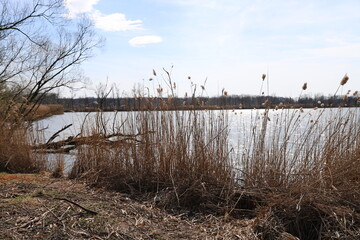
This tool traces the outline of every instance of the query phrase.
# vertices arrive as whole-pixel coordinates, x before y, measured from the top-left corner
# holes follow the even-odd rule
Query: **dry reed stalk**
[[[244,181],[244,189],[259,189],[261,198],[266,200],[265,206],[273,206],[269,213],[271,217],[265,222],[260,221],[257,225],[262,233],[269,231],[272,238],[283,231],[289,232],[301,239],[312,239],[321,237],[325,239],[333,238],[336,231],[350,239],[355,239],[359,237],[360,203],[360,187],[359,168],[355,167],[360,163],[360,127],[358,123],[360,119],[360,113],[358,109],[343,109],[339,108],[327,115],[322,111],[314,110],[300,114],[297,110],[288,110],[285,114],[281,114],[273,120],[283,124],[277,124],[266,129],[267,133],[264,145],[258,143],[264,140],[264,120],[253,118],[258,122],[252,123],[254,127],[252,139],[249,143],[248,150],[242,157],[243,173],[241,177]],[[343,216],[344,221],[349,221],[348,225],[344,226],[341,220],[332,216]],[[301,135],[295,135],[298,128],[303,128]],[[284,228],[278,232],[274,231],[275,226]],[[307,120],[305,127],[299,124]]]
[[[178,205],[189,207],[197,206],[214,194],[225,198],[226,192],[233,187],[231,162],[229,156],[227,140],[228,131],[225,116],[220,120],[213,114],[196,111],[147,111],[143,112],[129,112],[119,130],[131,135],[142,134],[138,141],[115,141],[110,146],[106,144],[91,145],[80,149],[78,155],[78,159],[73,169],[71,176],[76,177],[88,172],[94,173],[87,179],[97,184],[107,185],[115,189],[130,192],[151,192],[158,193],[167,189],[173,191],[175,200]],[[95,132],[99,135],[103,134],[103,128],[95,127]],[[175,202],[164,199],[166,206]],[[99,126],[102,123],[98,121]]]
[[[28,133],[29,135],[28,129],[18,124],[12,124],[7,122],[5,123],[0,123],[0,171],[8,172],[13,173],[25,173],[38,172],[45,169],[45,163],[42,158],[38,159],[36,157],[31,151],[31,147],[29,142]]]
[[[335,96],[340,88],[342,86],[343,86],[348,82],[349,78],[346,73],[340,82],[340,84],[337,89],[334,95]]]
[[[225,214],[233,214],[243,205],[252,205],[251,210],[256,209],[258,220],[254,225],[273,239],[275,235],[280,239],[285,231],[301,239],[318,239],[322,237],[333,238],[335,232],[354,239],[360,236],[359,226],[360,214],[360,184],[358,167],[360,156],[360,114],[358,109],[336,109],[329,113],[322,109],[285,109],[272,112],[267,104],[264,113],[257,111],[250,124],[250,136],[244,136],[244,150],[239,154],[237,163],[229,150],[227,113],[216,115],[212,112],[201,112],[193,110],[188,112],[174,111],[155,111],[129,112],[118,128],[112,128],[127,134],[142,137],[125,141],[115,140],[108,144],[94,143],[79,149],[78,158],[72,172],[73,177],[84,177],[92,183],[131,193],[154,193],[154,202],[166,207],[185,207],[195,209],[204,206],[216,206],[216,209],[226,209]],[[106,121],[101,114],[90,131],[100,136],[108,132]],[[157,110],[166,109],[172,104],[161,98],[162,89],[158,96],[163,105]],[[346,74],[340,85],[341,87],[349,80]],[[194,84],[193,103],[199,102],[195,97],[196,87]],[[338,219],[340,215],[347,224]],[[235,166],[240,167],[240,171],[236,171]],[[306,90],[307,84],[302,89]],[[225,89],[221,92],[225,95]]]

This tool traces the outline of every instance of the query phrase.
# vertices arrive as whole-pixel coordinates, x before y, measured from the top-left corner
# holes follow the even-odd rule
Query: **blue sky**
[[[157,80],[150,82],[148,78],[152,78],[152,68],[158,72],[158,79],[161,83],[160,75],[162,67],[169,69],[173,65],[172,76],[177,85],[177,92],[180,97],[190,90],[190,80],[186,77],[191,76],[191,81],[199,86],[207,79],[205,95],[215,96],[224,88],[230,94],[259,94],[261,83],[261,74],[269,73],[269,95],[298,97],[303,83],[308,82],[307,94],[334,94],[345,72],[350,78],[348,84],[344,86],[343,92],[360,90],[360,0],[354,0],[275,0],[269,1],[261,0],[90,0],[66,0],[66,5],[69,11],[69,17],[76,18],[82,14],[86,14],[93,20],[97,32],[106,39],[105,46],[97,52],[95,57],[83,65],[84,72],[92,82],[85,95],[92,95],[99,82],[107,82],[116,84],[120,91],[130,93],[134,87],[143,84],[151,89],[158,84]],[[76,96],[84,95],[83,91]]]

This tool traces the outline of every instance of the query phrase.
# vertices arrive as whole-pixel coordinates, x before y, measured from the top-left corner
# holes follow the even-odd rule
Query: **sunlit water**
[[[308,128],[313,124],[317,124],[316,130],[320,132],[320,137],[325,137],[326,133],[320,131],[325,128],[330,122],[340,118],[350,113],[354,114],[356,120],[360,120],[360,108],[328,108],[326,109],[293,109],[271,110],[265,115],[265,110],[225,110],[205,111],[204,114],[213,114],[217,117],[219,121],[227,121],[229,136],[229,142],[230,148],[234,150],[233,152],[240,153],[251,150],[254,136],[258,136],[264,123],[264,117],[266,120],[266,137],[265,135],[266,144],[270,146],[273,138],[277,134],[281,140],[277,143],[281,144],[283,136],[287,129],[290,136],[289,142],[291,147],[295,147]],[[34,131],[41,130],[41,134],[37,134],[35,138],[36,143],[44,143],[56,132],[67,125],[72,124],[72,126],[59,134],[55,141],[65,139],[71,136],[76,136],[82,132],[85,136],[90,128],[94,126],[98,113],[93,112],[89,113],[85,112],[70,112],[60,115],[56,115],[34,123]],[[136,116],[137,112],[102,112],[103,124],[110,133],[118,127],[131,115]],[[75,159],[75,153],[69,154],[61,154],[65,161],[65,171],[69,171]],[[60,156],[57,154],[48,154],[49,162],[53,162]]]

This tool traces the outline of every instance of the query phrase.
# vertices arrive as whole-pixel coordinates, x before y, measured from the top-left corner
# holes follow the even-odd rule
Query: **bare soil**
[[[233,219],[229,216],[217,217],[210,215],[202,215],[191,217],[182,214],[172,215],[162,209],[156,208],[152,202],[140,202],[130,199],[128,195],[97,188],[89,187],[85,184],[80,182],[63,178],[51,178],[49,174],[10,174],[0,173],[0,239],[256,239],[253,229],[254,219]]]

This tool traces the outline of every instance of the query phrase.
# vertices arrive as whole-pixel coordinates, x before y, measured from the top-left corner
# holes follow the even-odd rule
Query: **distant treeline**
[[[186,109],[237,109],[241,108],[246,109],[271,107],[272,108],[295,108],[334,107],[342,106],[349,107],[356,107],[360,106],[360,98],[357,96],[322,96],[310,97],[306,96],[296,99],[289,97],[263,96],[240,95],[236,95],[213,97],[195,97],[191,98],[155,97],[150,98],[146,97],[129,97],[107,98],[94,97],[74,98],[60,98],[55,94],[48,94],[42,101],[43,104],[59,104],[63,105],[66,111],[94,111],[100,109],[106,111],[125,111],[159,109],[163,110]]]

